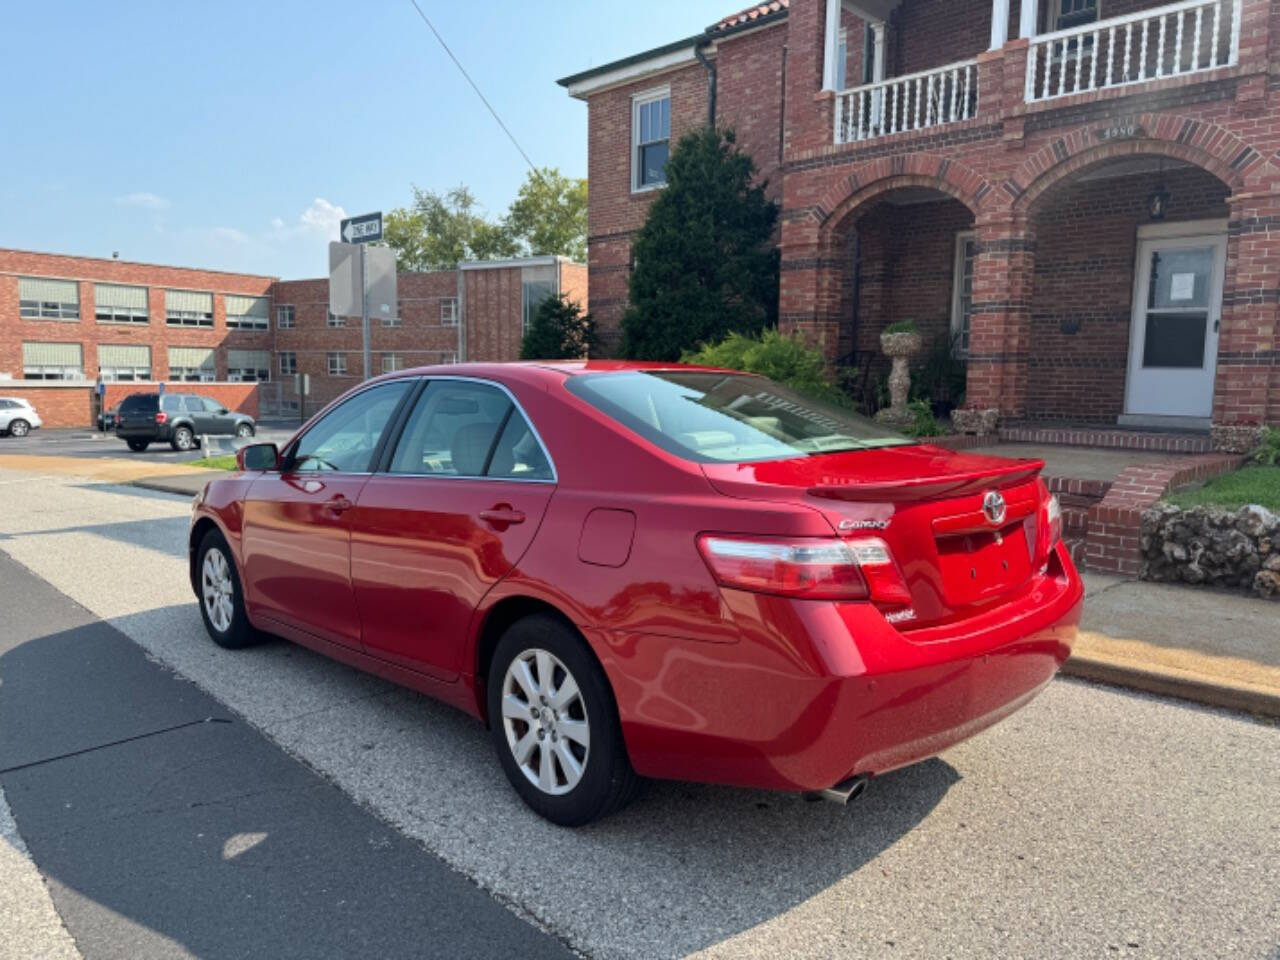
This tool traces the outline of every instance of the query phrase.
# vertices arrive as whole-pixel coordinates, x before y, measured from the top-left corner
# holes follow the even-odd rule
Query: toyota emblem
[[[986,493],[983,499],[982,509],[984,514],[991,524],[998,525],[1003,521],[1006,515],[1006,502],[1001,493],[993,490]]]

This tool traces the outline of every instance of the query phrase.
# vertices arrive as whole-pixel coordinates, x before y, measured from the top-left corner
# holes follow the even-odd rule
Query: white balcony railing
[[[1238,56],[1242,0],[1190,0],[1032,38],[1028,56],[1026,83],[1026,102],[1038,102],[1082,92],[1111,88],[1234,65]]]
[[[927,71],[893,78],[841,92],[836,97],[834,115],[834,139],[837,144],[853,142],[965,120],[976,115],[978,96],[976,60],[966,60]]]

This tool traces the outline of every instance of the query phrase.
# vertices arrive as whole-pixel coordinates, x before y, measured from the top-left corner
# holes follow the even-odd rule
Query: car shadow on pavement
[[[68,535],[98,537],[126,546],[143,548],[174,557],[186,557],[186,537],[190,522],[188,516],[180,515],[65,527],[41,528],[10,533],[0,532],[0,541],[19,540],[26,536],[37,537]],[[155,494],[154,496],[173,500],[165,494]]]
[[[771,792],[653,781],[626,811],[579,831],[553,827],[526,809],[503,778],[484,726],[458,711],[280,640],[239,652],[221,651],[206,638],[194,603],[148,610],[111,620],[111,625],[222,701],[214,706],[189,684],[174,684],[207,705],[150,716],[155,705],[108,674],[97,678],[112,730],[139,731],[194,714],[244,718],[398,829],[379,833],[378,844],[407,835],[525,914],[534,916],[583,953],[642,957],[678,956],[709,947],[797,908],[848,876],[869,868],[876,856],[908,835],[938,804],[960,775],[937,758],[873,780],[865,795],[847,807]],[[155,884],[173,883],[165,856],[174,843],[197,851],[219,897],[241,884],[248,911],[242,923],[266,922],[265,905],[299,880],[264,861],[284,844],[310,850],[301,831],[315,830],[312,790],[291,781],[263,782],[260,749],[245,743],[245,724],[216,724],[180,730],[50,765],[40,777],[62,765],[65,781],[35,807],[22,799],[26,773],[10,775],[3,782],[21,826],[34,818],[57,840],[30,844],[43,870],[65,887],[205,954],[200,938],[214,935],[203,919],[157,895]],[[73,632],[40,637],[0,657],[0,679],[41,669],[21,662],[75,663],[84,638]],[[49,688],[30,708],[38,714],[67,699],[57,678],[45,677]],[[70,815],[50,799],[74,796],[80,824],[59,824]],[[303,890],[323,885],[323,873],[303,872]],[[153,754],[162,738],[181,742],[182,750]],[[266,836],[230,858],[226,852],[260,835]],[[339,850],[351,847],[353,837],[330,837]],[[208,807],[228,811],[208,825]],[[94,738],[83,728],[67,746]],[[190,905],[205,896],[193,887]]]

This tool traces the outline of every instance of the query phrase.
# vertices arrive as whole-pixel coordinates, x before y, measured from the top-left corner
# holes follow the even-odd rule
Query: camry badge
[[[982,509],[988,521],[994,525],[1000,524],[1006,516],[1006,501],[999,491],[988,491],[983,498]]]

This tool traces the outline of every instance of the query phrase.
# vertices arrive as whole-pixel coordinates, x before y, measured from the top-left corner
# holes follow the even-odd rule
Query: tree
[[[413,187],[414,200],[410,207],[391,210],[384,221],[384,239],[397,253],[399,268],[407,271],[452,269],[462,260],[497,259],[519,255],[521,248],[519,241],[510,235],[505,226],[487,220],[468,187],[458,186],[444,194]]]
[[[543,168],[530,172],[502,223],[508,234],[524,244],[529,255],[560,255],[583,263],[586,257],[587,211],[588,193],[586,180],[566,177],[556,168]]]
[[[595,322],[589,314],[583,314],[579,305],[562,294],[555,294],[544,299],[537,309],[522,343],[520,358],[525,360],[542,359],[574,359],[586,357],[596,346]]]
[[[630,279],[630,306],[623,320],[623,356],[640,359],[675,360],[698,343],[717,342],[731,332],[754,333],[777,322],[778,256],[773,237],[779,207],[765,196],[765,183],[754,184],[756,171],[752,158],[738,149],[732,131],[705,128],[682,137],[666,164],[667,185],[652,204],[645,223],[632,245],[634,264]]]

